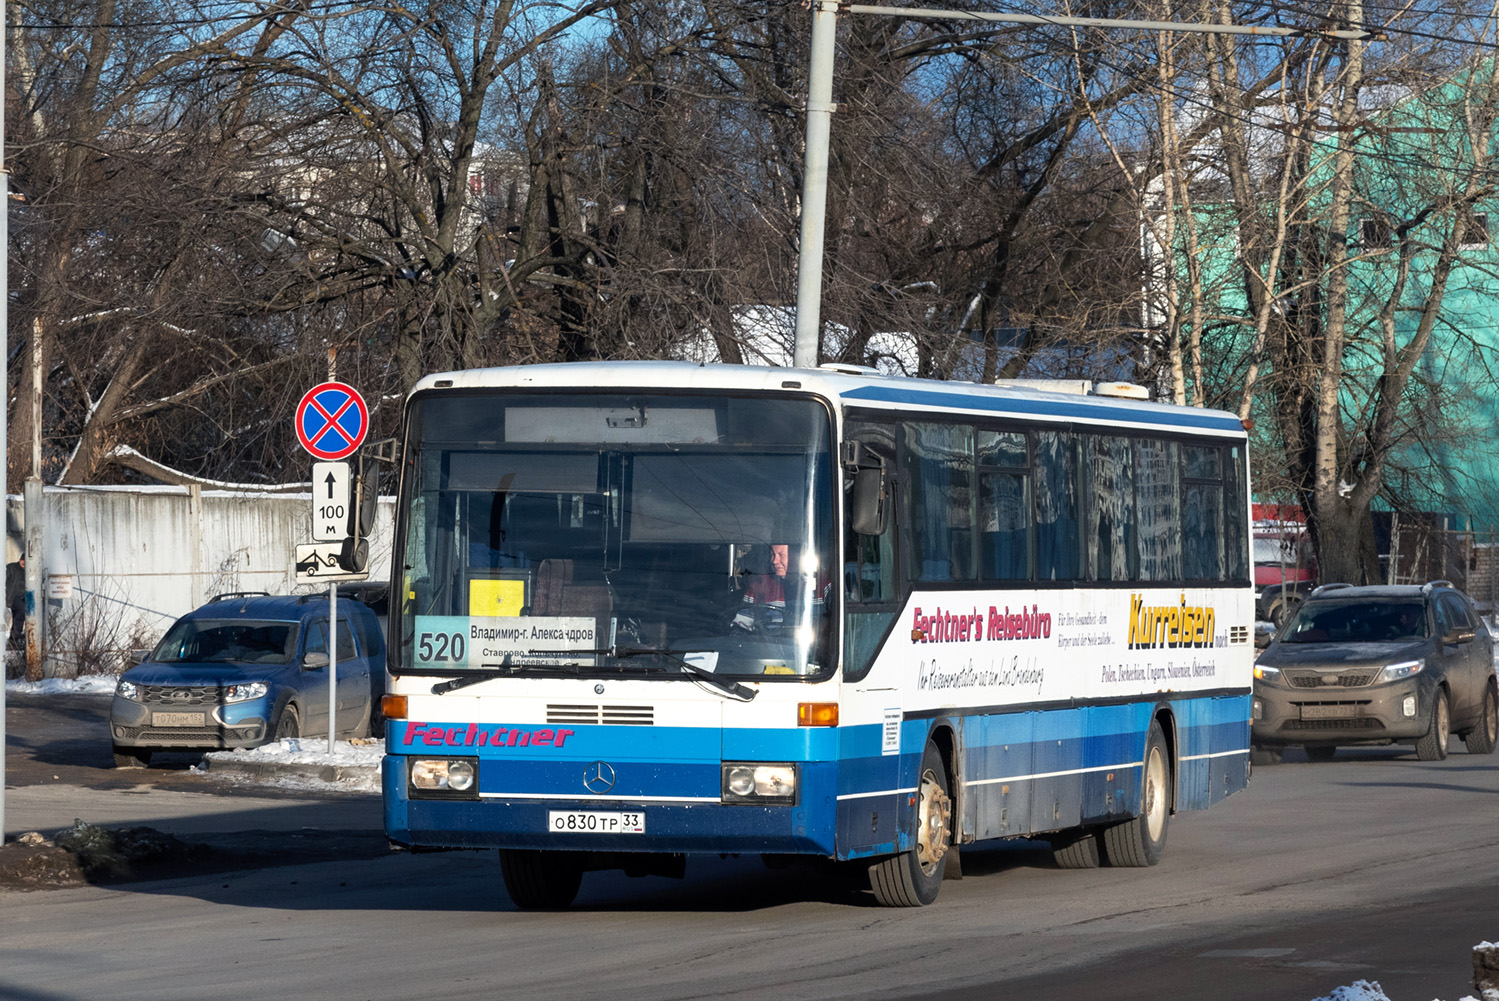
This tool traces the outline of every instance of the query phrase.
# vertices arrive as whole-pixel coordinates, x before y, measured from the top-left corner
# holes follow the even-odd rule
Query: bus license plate
[[[548,829],[554,833],[642,834],[645,830],[644,814],[640,812],[553,811],[548,812]]]

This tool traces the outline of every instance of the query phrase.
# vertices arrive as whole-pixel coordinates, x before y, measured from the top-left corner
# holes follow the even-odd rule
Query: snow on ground
[[[52,678],[37,682],[30,682],[15,680],[7,680],[5,685],[7,693],[28,694],[66,694],[73,693],[106,694],[114,692],[118,678],[113,675],[86,675],[76,679]]]

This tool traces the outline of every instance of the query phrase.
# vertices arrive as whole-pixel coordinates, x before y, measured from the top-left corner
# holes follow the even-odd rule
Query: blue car
[[[147,765],[154,750],[199,751],[255,747],[288,737],[328,733],[329,632],[327,595],[282,596],[236,593],[218,597],[178,620],[144,661],[121,674],[112,704],[110,726],[116,767]],[[367,604],[341,597],[338,606],[336,731],[344,737],[367,736],[385,684],[385,649],[379,620]]]

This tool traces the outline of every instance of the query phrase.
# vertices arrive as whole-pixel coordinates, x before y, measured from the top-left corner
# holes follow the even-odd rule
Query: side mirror
[[[850,497],[849,514],[851,530],[861,535],[876,536],[884,533],[888,518],[888,496],[886,474],[882,463],[880,467],[860,469],[855,475]]]
[[[302,665],[304,669],[314,670],[318,670],[327,668],[330,662],[329,655],[325,652],[309,652],[303,655]]]
[[[868,449],[862,442],[854,441],[845,444],[842,456],[843,468],[853,475],[848,504],[849,527],[858,534],[872,536],[883,534],[888,522],[888,483],[884,458]]]
[[[150,650],[139,649],[131,651],[130,656],[132,663],[138,665],[144,662],[149,656],[151,652]]]
[[[1443,643],[1446,645],[1460,645],[1472,642],[1475,638],[1475,631],[1456,628],[1443,635]]]

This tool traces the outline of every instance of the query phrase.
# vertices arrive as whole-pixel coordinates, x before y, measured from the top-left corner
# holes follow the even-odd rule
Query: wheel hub
[[[923,774],[920,792],[918,835],[918,856],[923,868],[929,868],[939,863],[947,851],[949,840],[949,820],[951,812],[951,799],[941,786],[932,772],[929,770]]]

